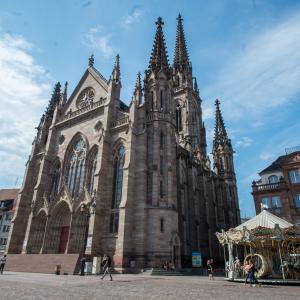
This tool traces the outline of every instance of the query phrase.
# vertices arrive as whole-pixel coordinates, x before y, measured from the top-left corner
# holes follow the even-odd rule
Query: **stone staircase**
[[[7,254],[7,261],[5,267],[5,271],[27,272],[38,273],[55,273],[56,265],[61,265],[61,270],[60,274],[68,273],[69,274],[78,274],[79,270],[79,254]]]
[[[153,268],[150,272],[147,270],[148,273],[153,276],[206,276],[207,274],[207,272],[205,268],[200,268],[194,269],[190,268],[178,269],[171,271],[173,270],[166,270],[159,268]]]

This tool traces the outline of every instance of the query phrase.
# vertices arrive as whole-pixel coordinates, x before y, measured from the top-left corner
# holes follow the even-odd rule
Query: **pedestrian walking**
[[[213,263],[213,259],[209,259],[207,262],[207,268],[208,272],[209,280],[214,280],[213,271],[214,273]]]
[[[0,274],[3,274],[4,266],[5,268],[6,259],[7,255],[6,254],[4,255],[0,258]]]
[[[84,276],[85,275],[85,271],[84,273],[85,269],[86,259],[84,255],[83,255],[80,261],[80,267],[81,273],[80,271],[80,276]]]
[[[102,281],[106,275],[109,275],[110,277],[110,281],[112,281],[111,268],[112,261],[109,255],[104,255],[103,263],[104,267],[102,268],[104,268],[104,272],[102,277],[101,278]]]

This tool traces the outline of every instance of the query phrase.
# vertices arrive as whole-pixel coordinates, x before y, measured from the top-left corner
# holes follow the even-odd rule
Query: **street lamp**
[[[85,253],[87,245],[88,236],[89,230],[89,220],[92,214],[95,214],[96,206],[95,196],[96,194],[96,190],[94,190],[90,201],[87,203],[82,203],[80,207],[80,213],[86,217],[86,228],[85,232],[84,243],[81,256],[82,256],[81,261],[81,274],[79,275],[83,276],[84,275],[85,259]]]

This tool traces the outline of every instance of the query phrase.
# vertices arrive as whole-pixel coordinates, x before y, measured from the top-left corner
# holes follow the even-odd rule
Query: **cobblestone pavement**
[[[98,276],[87,276],[83,277],[68,275],[60,275],[7,272],[0,276],[0,300],[13,300],[60,299],[67,300],[88,299],[92,300],[97,299],[123,299],[127,300],[134,299],[170,299],[174,300],[179,299],[183,300],[192,299],[221,299],[226,300],[233,299],[237,300],[250,299],[286,300],[291,299],[295,300],[300,298],[300,287],[274,286],[251,287],[236,283],[227,282],[218,277],[215,281],[210,281],[205,277],[192,277],[174,276],[174,277],[142,275],[113,275],[113,282],[106,278],[102,281]]]

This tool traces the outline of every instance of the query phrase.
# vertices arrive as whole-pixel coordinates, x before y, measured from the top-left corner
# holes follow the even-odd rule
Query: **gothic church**
[[[16,212],[10,233],[7,251],[12,254],[76,254],[90,257],[101,256],[105,253],[112,255],[115,268],[122,270],[132,267],[140,268],[160,266],[163,261],[171,260],[177,268],[191,266],[191,252],[196,251],[201,252],[204,259],[210,257],[220,261],[224,255],[216,240],[215,232],[237,226],[240,222],[240,216],[231,142],[226,131],[220,109],[220,102],[216,100],[215,134],[213,144],[213,168],[207,153],[206,132],[202,119],[201,100],[196,79],[193,75],[186,44],[181,15],[179,15],[173,65],[169,64],[163,31],[163,23],[160,17],[156,23],[156,31],[149,65],[143,77],[138,73],[133,97],[129,105],[120,100],[121,83],[119,55],[116,60],[112,73],[108,81],[94,66],[94,57],[90,57],[88,67],[72,94],[67,96],[67,83],[63,89],[57,83],[46,111],[40,121],[26,168],[23,184],[18,197]]]

